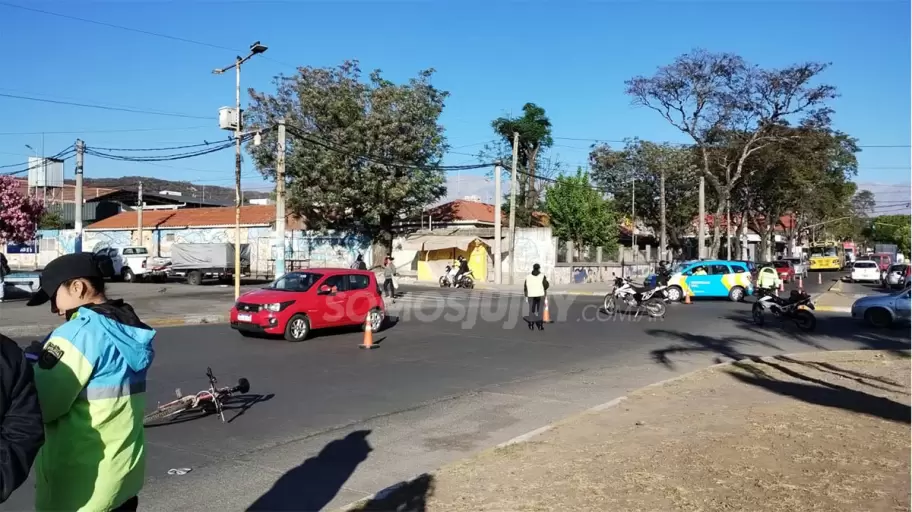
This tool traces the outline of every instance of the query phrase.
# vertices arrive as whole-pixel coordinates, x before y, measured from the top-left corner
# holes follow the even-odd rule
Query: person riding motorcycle
[[[658,265],[658,267],[656,270],[656,286],[668,286],[668,281],[671,276],[671,271],[667,267],[667,263],[665,260],[661,260]]]
[[[460,278],[464,275],[470,272],[466,258],[461,255],[457,257],[456,265],[458,269],[452,281],[452,286],[456,287],[459,282]]]

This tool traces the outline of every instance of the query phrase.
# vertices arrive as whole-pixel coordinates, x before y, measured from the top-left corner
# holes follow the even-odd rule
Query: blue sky
[[[647,74],[694,47],[733,52],[767,68],[808,60],[833,62],[823,78],[840,89],[841,97],[834,102],[836,127],[860,139],[865,147],[860,156],[860,187],[874,190],[882,204],[909,198],[910,167],[910,9],[908,1],[707,2],[412,2],[98,1],[3,0],[20,5],[242,50],[257,39],[270,46],[267,53],[244,66],[243,86],[270,91],[273,75],[294,72],[294,65],[333,66],[346,59],[359,59],[365,71],[380,67],[389,79],[401,81],[430,66],[438,70],[434,83],[451,93],[443,119],[452,148],[447,164],[475,163],[474,154],[491,138],[490,121],[501,114],[518,113],[526,101],[544,106],[554,124],[555,156],[569,165],[585,164],[590,139],[617,140],[630,137],[679,142],[687,141],[653,111],[631,107],[622,82],[636,74]],[[189,117],[124,113],[0,97],[0,165],[25,161],[31,153],[24,144],[39,148],[44,135],[45,154],[53,154],[80,137],[94,147],[157,147],[219,140],[229,135],[217,129],[217,108],[233,102],[234,76],[213,76],[210,70],[233,63],[235,52],[135,33],[0,5],[0,40],[5,54],[0,93],[185,114]],[[146,175],[229,187],[233,181],[233,154],[229,152],[164,164],[128,164],[87,157],[86,177]],[[477,194],[485,199],[494,192],[480,172],[450,176],[450,196]],[[245,187],[263,190],[270,188],[245,161]],[[72,177],[73,165],[67,162],[66,177]]]

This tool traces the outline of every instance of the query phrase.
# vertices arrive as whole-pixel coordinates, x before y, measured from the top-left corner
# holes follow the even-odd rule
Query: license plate
[[[238,321],[245,322],[251,322],[252,320],[252,315],[248,314],[238,314],[237,317]]]

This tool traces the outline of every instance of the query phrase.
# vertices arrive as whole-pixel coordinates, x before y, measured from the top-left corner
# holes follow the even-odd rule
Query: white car
[[[850,278],[852,282],[881,282],[881,272],[876,262],[872,261],[856,261],[852,267],[851,278]]]

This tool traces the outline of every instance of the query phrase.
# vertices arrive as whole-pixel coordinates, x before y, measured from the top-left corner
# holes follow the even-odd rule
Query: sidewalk
[[[777,512],[807,511],[908,510],[910,505],[908,439],[909,409],[908,352],[846,351],[770,357],[721,364],[636,391],[620,399],[514,440],[360,503],[348,510],[396,510],[398,505],[423,503],[428,512],[464,510],[615,510],[638,511],[671,510],[751,510]]]
[[[830,288],[815,299],[814,303],[816,311],[826,312],[851,313],[851,307],[857,299],[867,296],[885,292],[867,289],[855,290],[852,289],[853,284],[842,281],[836,281]]]

